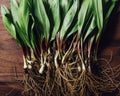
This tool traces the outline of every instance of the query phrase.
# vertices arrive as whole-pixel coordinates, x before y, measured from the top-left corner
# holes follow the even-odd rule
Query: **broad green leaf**
[[[48,0],[49,4],[50,4],[50,8],[52,12],[53,20],[54,25],[52,26],[55,28],[53,28],[51,40],[54,40],[57,32],[58,32],[60,25],[60,7],[59,0]]]
[[[101,34],[103,29],[103,9],[102,0],[93,0],[93,8],[96,22],[98,29],[98,35],[97,33],[96,41],[97,41]]]
[[[65,16],[68,11],[74,0],[58,0],[60,1],[60,5],[62,12],[63,18]]]
[[[75,24],[71,31],[68,33],[66,38],[67,38],[76,32],[77,32],[78,28],[78,24]]]
[[[19,5],[18,11],[19,11],[18,15],[19,19],[18,21],[19,23],[17,24],[21,24],[17,26],[20,26],[17,28],[21,28],[18,30],[22,30],[18,33],[23,40],[27,45],[27,46],[31,47],[30,39],[29,38],[29,33],[28,35],[29,31],[28,33],[28,27],[29,21],[30,13],[29,0],[20,0]]]
[[[92,20],[90,23],[90,25],[86,32],[85,36],[84,37],[84,42],[86,39],[91,33],[95,28],[96,26],[95,21],[95,17],[93,15]]]
[[[30,12],[29,5],[28,4],[29,0],[20,0],[19,8],[18,9],[18,13],[19,21],[20,25],[18,25],[22,28],[20,29],[24,29],[24,32],[25,30],[27,37],[28,35],[28,30],[29,16]],[[23,21],[24,21],[24,22],[23,23]]]
[[[78,30],[83,30],[82,29],[84,24],[89,17],[91,13],[92,15],[92,4],[91,0],[83,0],[80,10],[78,16]],[[80,32],[81,31],[79,31],[79,32]]]
[[[14,26],[13,23],[10,11],[4,6],[1,7],[2,19],[4,24],[8,31],[13,37],[14,39],[18,39],[16,37],[16,31]]]
[[[40,28],[41,26],[45,39],[49,40],[47,39],[49,39],[50,31],[49,33],[50,29],[50,23],[47,15],[46,12],[44,5],[42,0],[34,0],[33,3],[34,9],[34,13],[36,17],[37,18],[39,23],[40,23]]]
[[[13,19],[16,30],[16,31],[19,36],[23,41],[23,42],[29,46],[30,47],[31,47],[30,44],[28,36],[28,32],[27,27],[28,29],[29,15],[29,11],[28,0],[20,0],[19,3],[19,7],[18,5],[16,1],[17,0],[11,0],[11,9],[12,17],[15,19]]]
[[[21,29],[19,25],[16,23],[16,25],[15,25],[17,33],[24,43],[26,45],[30,47],[31,47],[30,42],[28,37],[25,33],[25,30]]]
[[[75,0],[73,4],[67,13],[64,19],[60,32],[60,38],[63,39],[65,34],[66,34],[66,32],[73,21],[75,15],[78,7],[78,0]]]
[[[96,21],[96,23],[98,27],[98,29],[102,31],[103,25],[103,9],[102,0],[93,0],[93,8]]]
[[[18,5],[16,1],[17,0],[10,0],[11,10],[12,16],[14,19],[13,20],[15,24],[17,22],[19,17],[18,16]]]

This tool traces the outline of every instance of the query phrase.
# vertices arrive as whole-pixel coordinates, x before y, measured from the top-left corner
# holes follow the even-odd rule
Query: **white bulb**
[[[78,66],[78,71],[81,72],[81,68],[82,67]]]

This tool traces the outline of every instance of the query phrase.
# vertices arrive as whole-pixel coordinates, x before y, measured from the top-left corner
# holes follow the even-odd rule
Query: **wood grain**
[[[23,88],[16,82],[10,82],[12,83],[8,82],[4,83],[3,82],[1,83],[0,81],[0,96],[22,96],[21,91],[23,91]]]
[[[1,82],[12,81],[16,79],[16,72],[19,78],[20,77],[19,79],[22,78],[23,72],[22,66],[23,66],[22,56],[22,52],[20,48],[17,44],[15,40],[9,35],[4,26],[2,22],[1,13],[0,14],[0,80]],[[9,7],[9,0],[0,0],[0,6],[4,4],[5,5]]]

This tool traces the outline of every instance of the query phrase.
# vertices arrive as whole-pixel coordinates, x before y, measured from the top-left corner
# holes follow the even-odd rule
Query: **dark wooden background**
[[[0,94],[1,94],[0,96],[6,96],[5,93],[5,92],[9,93],[12,88],[17,88],[18,85],[15,83],[14,84],[11,82],[15,82],[16,79],[16,74],[19,78],[17,79],[21,79],[23,75],[23,66],[22,55],[22,51],[19,46],[18,46],[16,42],[8,33],[3,25],[1,17],[1,12],[0,15]],[[111,53],[113,56],[111,63],[112,67],[113,65],[115,66],[119,64],[120,64],[120,12],[116,14],[111,18],[111,20],[110,24],[107,28],[106,32],[105,32],[103,37],[101,41],[101,51],[103,56],[110,57]],[[0,0],[0,6],[3,5],[3,4],[8,6],[9,8],[9,0]],[[116,9],[119,11],[120,11],[120,8]],[[11,96],[17,96],[15,95],[8,95]],[[12,93],[14,91],[13,89]],[[16,90],[15,92],[17,92]],[[110,96],[109,94],[108,96]]]

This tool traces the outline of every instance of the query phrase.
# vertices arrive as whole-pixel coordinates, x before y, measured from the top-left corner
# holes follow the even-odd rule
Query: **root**
[[[102,96],[101,93],[106,92],[111,92],[117,89],[119,89],[119,81],[117,81],[115,77],[116,77],[120,74],[117,72],[120,72],[120,66],[116,67],[112,69],[113,71],[112,76],[110,73],[111,69],[106,68],[106,69],[101,72],[100,76],[98,76],[88,71],[78,71],[78,68],[77,61],[73,63],[66,62],[68,63],[65,64],[60,66],[60,67],[56,69],[56,66],[53,64],[52,63],[44,74],[36,74],[30,70],[28,70],[28,74],[25,75],[24,86],[25,84],[25,89],[23,93],[24,96]],[[114,70],[118,70],[115,73],[114,75]]]
[[[36,62],[32,61],[30,65],[31,65],[31,68],[28,68],[29,63],[27,59],[26,61],[24,57],[25,78],[24,79],[24,87],[23,96],[101,96],[105,92],[111,92],[115,90],[119,90],[120,84],[119,80],[120,81],[118,77],[120,76],[120,64],[116,67],[112,68],[110,64],[111,59],[112,61],[112,56],[109,61],[103,58],[97,60],[97,56],[92,53],[88,54],[88,50],[83,50],[82,46],[81,45],[78,41],[77,37],[73,38],[73,39],[71,44],[67,44],[70,46],[63,50],[61,50],[62,46],[60,45],[59,44],[58,40],[53,43],[57,43],[57,45],[55,45],[51,48],[50,48],[48,52],[44,50],[41,52],[39,60],[35,59]],[[104,62],[106,64],[101,64]],[[55,47],[58,46],[58,48]]]

